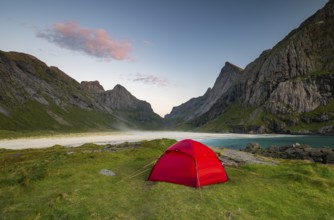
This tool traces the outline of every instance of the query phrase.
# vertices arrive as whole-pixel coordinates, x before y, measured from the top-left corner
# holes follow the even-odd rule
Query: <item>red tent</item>
[[[228,179],[227,175],[222,164],[212,150],[203,144],[193,140],[187,139],[178,142],[167,149],[154,166],[148,178],[151,181],[159,181],[170,182],[195,187],[199,187],[211,184],[226,182]]]

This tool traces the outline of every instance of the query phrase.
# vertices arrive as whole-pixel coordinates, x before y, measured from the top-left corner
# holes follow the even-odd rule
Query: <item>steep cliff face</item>
[[[330,0],[325,7],[317,12],[289,34],[284,39],[271,49],[263,52],[256,60],[249,64],[236,80],[232,80],[232,85],[222,92],[213,104],[209,105],[210,109],[204,110],[199,116],[187,121],[194,126],[209,130],[219,131],[252,132],[302,132],[321,133],[325,130],[329,133],[334,132],[334,111],[333,107],[334,89],[334,0]],[[192,109],[194,113],[198,109]]]
[[[14,52],[4,52],[0,51],[0,130],[10,130],[14,131],[29,130],[91,130],[100,129],[143,128],[147,127],[158,126],[161,121],[160,117],[154,113],[149,103],[137,99],[128,92],[124,87],[117,85],[113,90],[105,91],[98,81],[79,83],[67,75],[56,67],[48,67],[45,63],[30,55]]]
[[[332,95],[328,97],[320,91],[321,89],[332,86],[330,84],[334,83],[331,79],[327,85],[322,86],[317,83],[320,78],[318,77],[315,79],[309,79],[305,80],[301,79],[289,80],[278,84],[275,90],[272,91],[269,98],[265,103],[266,110],[274,114],[283,114],[302,113],[311,111],[322,105],[326,104],[328,102]],[[334,88],[330,88],[328,92],[332,93],[330,90]],[[333,77],[325,77],[330,79]]]
[[[317,80],[315,76],[324,75],[330,75],[334,69],[334,63],[333,59],[334,51],[334,2],[330,1],[325,7],[300,25],[300,27],[293,31],[266,54],[257,60],[257,65],[250,65],[246,67],[245,71],[249,77],[244,83],[247,86],[244,92],[243,100],[244,104],[256,106],[266,105],[267,109],[273,113],[292,113],[285,109],[290,109],[294,112],[307,112],[316,108],[321,104],[328,102],[328,97],[321,94],[317,85],[315,84]],[[276,108],[270,106],[275,102]],[[332,77],[328,76],[330,84]],[[308,92],[309,96],[305,96]],[[311,75],[314,78],[310,79]]]

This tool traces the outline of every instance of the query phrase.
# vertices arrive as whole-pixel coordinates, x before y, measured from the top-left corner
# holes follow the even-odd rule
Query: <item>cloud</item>
[[[128,75],[128,79],[131,81],[138,82],[142,82],[146,84],[153,85],[161,86],[165,86],[169,85],[169,84],[168,80],[164,79],[164,78],[149,74],[135,73],[137,74],[130,74]]]
[[[81,52],[91,56],[103,59],[107,61],[113,60],[131,60],[130,53],[132,46],[130,42],[124,41],[116,41],[108,35],[107,31],[103,29],[88,29],[80,27],[79,23],[73,22],[67,22],[63,23],[56,23],[49,29],[42,31],[37,31],[37,36],[57,45],[63,48],[69,49],[75,51]]]

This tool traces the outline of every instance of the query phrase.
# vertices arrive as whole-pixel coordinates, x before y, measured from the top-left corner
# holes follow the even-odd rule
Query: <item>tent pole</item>
[[[203,196],[201,187],[199,178],[198,174],[198,170],[197,161],[195,158],[195,165],[196,175],[197,183],[199,190],[201,199],[203,200]]]

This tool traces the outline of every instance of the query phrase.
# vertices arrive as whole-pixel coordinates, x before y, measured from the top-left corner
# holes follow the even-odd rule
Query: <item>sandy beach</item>
[[[0,140],[0,148],[9,149],[16,149],[39,148],[44,148],[51,147],[55,145],[70,146],[79,146],[86,143],[105,144],[114,144],[124,142],[132,142],[146,140],[150,140],[162,138],[169,138],[178,140],[187,139],[198,139],[221,138],[225,138],[254,136],[255,135],[239,134],[208,133],[186,132],[164,131],[128,131],[124,132],[109,132],[91,133],[87,133],[64,135],[59,135],[47,137],[40,137],[24,138],[4,140]]]

